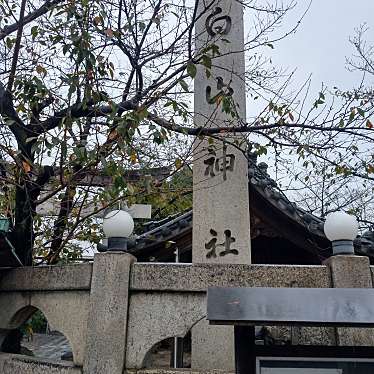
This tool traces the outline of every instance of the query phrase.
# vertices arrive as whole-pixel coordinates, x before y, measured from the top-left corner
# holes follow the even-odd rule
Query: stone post
[[[136,260],[132,255],[121,252],[109,252],[105,253],[95,254],[91,287],[90,302],[90,307],[87,328],[87,338],[83,371],[84,374],[101,374],[105,373],[116,374],[123,374],[125,367],[125,360],[127,329],[129,294],[129,281],[131,266]]]
[[[207,138],[197,138],[194,145],[193,186],[193,231],[192,262],[197,263],[214,263],[249,264],[251,259],[250,252],[250,234],[248,180],[248,164],[245,155],[245,142],[240,134],[219,133],[220,141]],[[194,106],[196,126],[204,128],[237,126],[246,121],[245,105],[246,101],[245,84],[243,6],[238,0],[200,0],[197,14],[198,18],[195,29],[196,54],[200,52],[207,56],[198,67],[194,87]],[[234,369],[234,335],[232,327],[215,326],[209,327],[207,321],[201,321],[192,331],[192,369],[209,369],[218,368],[230,371]],[[213,65],[210,70],[209,57]]]
[[[372,288],[373,286],[370,264],[368,257],[349,255],[337,255],[329,258],[326,262],[330,270],[332,287],[337,288]],[[374,328],[336,328],[336,341],[338,346],[374,346]]]

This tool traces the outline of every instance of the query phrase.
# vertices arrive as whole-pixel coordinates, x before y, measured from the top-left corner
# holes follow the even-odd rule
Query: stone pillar
[[[373,286],[370,264],[368,257],[349,255],[337,255],[329,258],[326,262],[330,270],[331,276],[332,287],[337,288],[372,288]],[[338,346],[374,346],[374,328],[336,328],[336,341]]]
[[[101,374],[105,373],[116,374],[123,374],[125,367],[125,359],[127,328],[129,293],[129,281],[131,266],[136,260],[132,255],[121,252],[109,252],[105,253],[95,254],[91,287],[90,300],[90,307],[87,328],[87,338],[83,371],[84,374]]]
[[[204,138],[196,138],[194,148],[193,183],[193,233],[192,262],[197,263],[221,263],[250,264],[250,233],[247,159],[244,155],[245,143],[241,135],[224,133],[218,135],[221,141]],[[237,126],[246,121],[245,104],[246,100],[245,87],[243,5],[237,0],[216,0],[212,5],[212,0],[200,0],[197,13],[199,17],[195,29],[197,54],[202,51],[208,56],[198,67],[194,88],[195,125],[204,128]],[[207,369],[218,368],[230,371],[234,369],[234,335],[232,327],[215,326],[209,327],[207,321],[201,321],[192,331],[192,369]],[[213,68],[209,69],[209,58]]]

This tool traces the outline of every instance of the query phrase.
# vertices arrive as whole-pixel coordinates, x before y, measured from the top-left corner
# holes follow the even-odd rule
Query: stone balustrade
[[[119,374],[125,372],[154,373],[151,371],[142,371],[149,353],[155,344],[169,337],[184,336],[193,327],[205,320],[206,310],[206,289],[211,286],[234,287],[312,287],[316,288],[339,287],[372,287],[373,270],[366,257],[348,256],[333,257],[325,266],[193,264],[137,263],[131,255],[114,252],[96,255],[93,263],[74,265],[11,269],[0,271],[0,344],[9,331],[20,326],[38,309],[44,313],[52,329],[60,331],[69,340],[73,353],[73,363],[52,362],[24,356],[0,353],[0,374],[33,373],[50,373]],[[299,328],[295,331],[286,331],[292,339],[297,335],[297,344],[350,345],[374,345],[373,334],[367,329]],[[193,361],[193,369],[203,373],[204,363]]]

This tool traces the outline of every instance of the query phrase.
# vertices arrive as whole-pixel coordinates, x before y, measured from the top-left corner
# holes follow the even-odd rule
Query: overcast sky
[[[363,74],[356,72],[348,72],[346,65],[346,57],[351,57],[355,52],[349,40],[355,33],[355,29],[365,23],[369,29],[365,38],[374,46],[374,0],[313,0],[311,7],[296,32],[276,44],[274,49],[264,49],[276,66],[287,68],[289,72],[297,69],[293,79],[292,88],[296,90],[303,84],[310,74],[312,74],[312,83],[309,96],[309,103],[313,103],[321,87],[322,81],[330,90],[335,86],[342,90],[347,90],[359,86]],[[309,0],[298,0],[296,8],[289,13],[282,27],[276,34],[281,34],[293,27],[308,6]],[[247,106],[247,113],[249,117],[257,115],[262,104],[266,106],[266,102],[254,102],[248,99]],[[265,161],[270,165],[269,173],[275,178],[272,155],[267,156],[262,156],[261,161]],[[374,77],[370,77],[366,82],[374,86]],[[250,22],[250,15],[246,14],[246,23]],[[299,166],[296,161],[292,166],[296,170]],[[289,177],[286,173],[285,183],[287,184]],[[271,4],[276,0],[270,0]],[[292,200],[294,195],[290,194]],[[282,181],[278,177],[278,182]]]
[[[277,65],[291,68],[289,70],[298,69],[294,80],[300,83],[311,73],[313,74],[313,87],[318,89],[322,81],[330,87],[337,85],[340,89],[347,89],[358,84],[361,74],[354,74],[347,71],[344,58],[351,56],[354,52],[348,38],[354,34],[354,30],[363,23],[367,23],[369,30],[366,36],[374,43],[374,0],[313,0],[311,7],[301,24],[296,33],[277,44],[271,55],[273,62]],[[299,0],[297,6],[288,16],[285,26],[292,25],[304,11],[309,1],[305,0]]]

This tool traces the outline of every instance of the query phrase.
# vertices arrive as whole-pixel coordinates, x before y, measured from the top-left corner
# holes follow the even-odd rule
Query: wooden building
[[[324,220],[307,212],[292,202],[282,193],[277,184],[267,173],[267,166],[264,162],[258,164],[255,156],[250,156],[248,166],[252,250],[252,263],[259,264],[320,264],[332,254],[331,244],[323,232]],[[180,262],[192,262],[192,228],[193,212],[190,210],[167,218],[160,221],[154,221],[144,225],[144,232],[140,235],[131,249],[131,253],[135,255],[139,261],[175,262],[176,258],[175,252],[178,251]],[[374,260],[374,232],[368,231],[362,237],[358,237],[355,241],[355,249],[357,254],[367,255]]]

